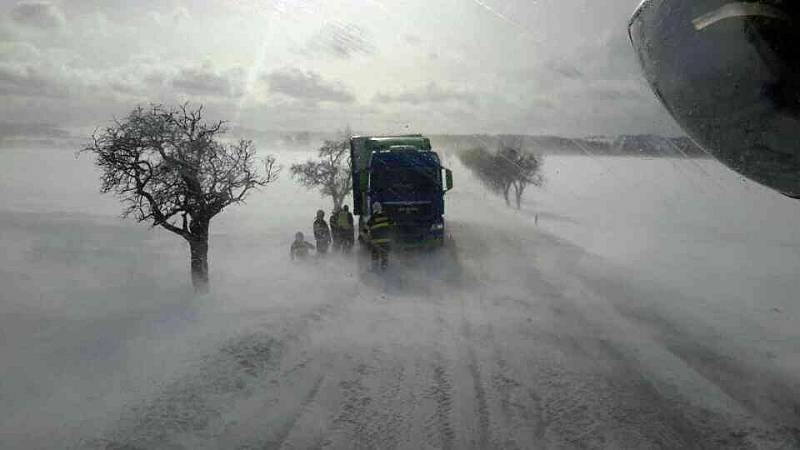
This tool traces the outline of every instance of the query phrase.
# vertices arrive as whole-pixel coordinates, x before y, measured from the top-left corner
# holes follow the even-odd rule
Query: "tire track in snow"
[[[240,396],[273,364],[282,351],[282,344],[270,335],[261,334],[247,336],[231,340],[192,373],[169,383],[156,398],[130,409],[118,424],[119,428],[111,432],[108,448],[129,446],[145,448],[158,448],[172,445],[184,435],[203,435],[221,417],[224,406],[222,399]]]
[[[655,368],[650,360],[665,350],[659,346],[654,347],[645,334],[634,341],[620,330],[631,331],[631,323],[612,313],[611,304],[606,302],[607,298],[574,279],[578,283],[550,307],[565,325],[565,331],[557,334],[565,356],[595,361],[597,369],[585,374],[578,372],[569,376],[580,382],[573,388],[580,388],[584,392],[565,396],[579,402],[597,396],[603,405],[593,408],[595,416],[592,424],[585,427],[595,427],[600,424],[616,424],[627,435],[626,440],[640,439],[640,445],[647,443],[673,447],[748,448],[752,447],[731,422],[731,415],[686,400],[676,395],[674,383],[668,374],[678,370],[679,366]],[[570,432],[568,442],[581,444],[584,438],[593,438],[588,434],[575,434]],[[594,435],[603,435],[598,429]],[[696,376],[693,374],[684,374],[680,376]]]
[[[111,448],[159,448],[175,446],[190,436],[204,441],[212,440],[226,427],[222,422],[225,412],[231,408],[271,372],[277,369],[289,342],[296,341],[306,334],[312,325],[338,313],[341,308],[330,304],[321,304],[291,320],[280,322],[282,332],[274,333],[258,330],[249,332],[224,342],[216,353],[207,356],[189,373],[168,383],[155,398],[126,408],[112,430],[108,431],[107,438],[84,442],[94,447]],[[271,324],[266,324],[262,328],[271,329]]]
[[[430,388],[429,395],[435,400],[435,411],[433,424],[435,425],[435,440],[438,440],[442,449],[454,449],[455,431],[451,423],[451,417],[453,408],[452,383],[451,378],[441,362],[434,364],[433,371],[433,384]],[[437,355],[437,360],[443,361],[442,355]]]
[[[630,299],[607,296],[615,310],[621,315],[654,331],[654,336],[668,350],[700,374],[765,422],[772,425],[770,430],[744,430],[736,432],[737,436],[755,433],[761,439],[786,442],[790,446],[800,448],[800,385],[793,383],[774,371],[755,365],[752,361],[758,355],[751,355],[749,361],[739,357],[741,350],[728,348],[727,354],[720,345],[732,346],[726,342],[720,342],[719,337],[708,333],[709,327],[697,319],[692,323],[677,323],[652,309],[646,309]],[[602,292],[611,290],[618,291],[611,280],[592,280],[592,285],[598,287]]]
[[[530,416],[535,417],[534,433],[541,443],[552,430],[558,439],[545,445],[555,445],[559,442],[571,446],[599,446],[654,443],[687,445],[694,440],[677,438],[676,434],[685,436],[694,434],[692,427],[681,426],[686,420],[670,413],[679,411],[667,399],[646,390],[647,382],[631,361],[603,348],[611,342],[602,338],[615,330],[606,330],[609,324],[599,323],[584,316],[593,312],[591,302],[575,302],[570,296],[573,292],[556,283],[549,282],[540,271],[527,265],[512,267],[513,273],[493,272],[493,267],[484,265],[481,273],[494,285],[505,279],[525,280],[522,291],[514,293],[497,306],[522,307],[531,314],[544,313],[553,316],[555,327],[549,326],[529,336],[544,345],[538,346],[534,363],[523,373],[529,373],[531,368],[537,372],[536,388],[529,388],[527,397],[540,405],[541,413]],[[494,236],[502,254],[522,260],[536,260],[519,248],[510,234],[499,228]],[[580,251],[572,252],[567,248],[565,254],[558,253],[559,264],[554,265],[556,269],[569,269],[572,257],[583,255]],[[500,375],[496,380],[501,387],[499,395],[503,396],[502,390],[513,391],[513,377],[507,376],[506,369],[499,368]],[[533,295],[540,300],[535,304],[526,299]],[[643,414],[652,417],[656,423],[644,419]],[[618,383],[613,382],[615,377],[625,381]]]
[[[453,405],[454,401],[453,394],[453,380],[446,367],[448,364],[440,349],[433,352],[433,360],[430,384],[427,393],[427,397],[433,400],[434,404],[433,416],[426,426],[426,440],[430,446],[447,450],[454,448],[456,432],[452,424]],[[434,300],[435,312],[434,316],[435,330],[434,337],[436,345],[441,348],[445,336],[446,324],[442,312],[442,298],[436,296]]]
[[[382,417],[381,424],[383,432],[391,436],[392,448],[401,444],[409,445],[408,441],[411,437],[411,432],[413,425],[414,415],[417,411],[419,400],[415,389],[406,385],[407,379],[415,374],[408,374],[406,367],[403,362],[392,358],[390,353],[384,354],[384,359],[388,364],[388,370],[384,371],[384,375],[378,388],[378,401],[375,406],[381,410],[379,417]]]
[[[344,399],[334,420],[335,426],[342,432],[349,435],[348,443],[359,447],[374,448],[374,439],[370,430],[370,418],[366,416],[365,412],[373,400],[363,383],[370,369],[367,365],[360,363],[355,370],[356,377],[339,382],[339,387],[343,394]]]
[[[297,410],[287,418],[286,423],[278,429],[274,439],[268,441],[263,444],[262,448],[266,450],[277,449],[282,447],[301,418],[315,402],[321,387],[326,377],[321,374],[314,383],[311,388],[303,398]]]
[[[495,339],[493,326],[490,322],[488,326],[487,339],[491,342],[494,361],[496,369],[491,378],[491,385],[494,391],[497,392],[500,411],[505,416],[509,429],[506,434],[516,434],[519,428],[530,428],[533,442],[523,438],[526,446],[536,443],[543,446],[544,437],[547,429],[547,423],[543,417],[541,397],[531,388],[525,386],[518,379],[513,368],[509,366],[501,351]],[[517,441],[513,440],[513,436],[508,436],[501,446],[505,448],[521,448]]]
[[[620,394],[636,389],[642,398],[653,397],[659,406],[661,426],[672,428],[671,438],[677,442],[701,442],[703,446],[733,448],[793,448],[799,446],[797,422],[797,412],[791,411],[795,401],[789,393],[794,389],[784,387],[782,397],[773,390],[778,379],[774,374],[752,369],[732,356],[736,352],[725,354],[706,343],[717,338],[702,335],[698,330],[707,330],[706,326],[699,325],[695,317],[687,324],[669,320],[652,307],[645,309],[631,292],[647,295],[634,286],[623,290],[621,280],[600,279],[579,274],[574,281],[585,296],[593,296],[601,300],[605,307],[596,311],[598,317],[588,317],[578,301],[571,298],[569,312],[582,323],[582,327],[609,338],[596,340],[588,347],[586,339],[574,342],[585,352],[596,346],[631,373],[638,373],[638,378],[626,377],[628,386]],[[609,332],[608,325],[602,326],[602,321],[615,315],[620,328],[639,334],[641,329],[647,330],[638,343]],[[691,380],[678,382],[675,378],[678,372],[682,379]],[[756,403],[751,396],[755,393],[760,396]],[[659,427],[649,427],[653,431],[658,432]]]
[[[472,341],[473,337],[469,322],[462,316],[463,322],[462,331],[467,343],[468,362],[467,366],[473,383],[473,389],[477,403],[476,407],[477,411],[478,437],[477,446],[481,449],[489,448],[491,442],[490,419],[490,414],[488,405],[486,392],[484,388],[479,364]]]
[[[352,369],[350,375],[337,384],[342,397],[332,420],[333,428],[329,433],[333,436],[326,439],[322,446],[334,448],[395,448],[400,445],[402,432],[410,429],[410,419],[409,414],[413,409],[414,399],[406,400],[401,399],[406,373],[404,367],[391,360],[387,360],[385,353],[378,348],[374,348],[367,360],[362,360]],[[344,360],[360,361],[349,354]]]
[[[606,436],[621,433],[629,435],[626,439],[630,446],[635,441],[637,446],[660,445],[669,448],[690,448],[708,438],[688,419],[686,405],[682,405],[658,390],[640,369],[630,354],[620,347],[621,342],[611,339],[605,329],[586,317],[585,313],[566,296],[550,299],[557,302],[550,306],[565,327],[555,335],[558,350],[566,358],[593,362],[591,370],[554,366],[545,369],[548,387],[542,401],[547,427],[555,430],[559,436],[571,445],[612,445],[615,441],[605,443]],[[703,420],[717,420],[706,416]]]

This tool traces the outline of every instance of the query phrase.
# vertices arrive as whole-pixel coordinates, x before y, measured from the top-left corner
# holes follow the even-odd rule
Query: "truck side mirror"
[[[368,174],[363,171],[359,171],[361,172],[357,172],[359,187],[362,192],[366,192],[368,188],[369,183],[369,179]]]
[[[452,171],[449,169],[445,169],[445,173],[446,187],[445,191],[450,191],[453,187],[453,180]]]

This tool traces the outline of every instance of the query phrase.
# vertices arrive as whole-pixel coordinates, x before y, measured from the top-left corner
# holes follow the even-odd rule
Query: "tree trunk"
[[[196,293],[201,294],[206,294],[209,290],[208,248],[208,240],[209,220],[199,220],[193,222],[191,226],[192,237],[189,239],[191,276],[192,284]]]
[[[510,184],[504,187],[503,192],[504,198],[507,205],[509,206],[511,205],[509,197]]]
[[[340,210],[343,202],[343,198],[340,196],[333,195],[332,197],[333,203],[333,210],[336,211]]]
[[[525,186],[521,184],[519,185],[515,185],[515,191],[516,209],[519,210],[521,209],[521,200],[524,192]]]
[[[191,265],[191,276],[192,284],[196,293],[201,294],[206,294],[209,290],[208,257],[208,241],[206,236],[206,240],[193,240],[189,241],[190,245]]]

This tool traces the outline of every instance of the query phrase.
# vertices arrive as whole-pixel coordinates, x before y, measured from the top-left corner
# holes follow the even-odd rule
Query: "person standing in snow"
[[[291,246],[290,252],[291,260],[302,260],[306,259],[309,255],[310,250],[314,249],[314,246],[304,240],[304,236],[302,232],[296,232],[295,239]]]
[[[349,254],[351,251],[354,244],[354,221],[353,216],[349,211],[349,206],[345,204],[336,217],[337,228],[339,231],[342,251]]]
[[[316,241],[317,255],[321,256],[326,254],[331,242],[331,234],[330,229],[324,218],[325,213],[321,210],[317,211],[316,219],[313,225],[314,234]]]
[[[382,206],[379,202],[375,202],[372,206],[372,214],[367,223],[369,233],[371,253],[372,270],[377,271],[385,271],[388,266],[388,258],[391,247],[391,222],[389,218],[382,210]]]
[[[332,239],[333,252],[341,250],[342,246],[341,231],[338,225],[338,217],[340,213],[341,209],[338,208],[334,209],[329,217],[331,235]]]

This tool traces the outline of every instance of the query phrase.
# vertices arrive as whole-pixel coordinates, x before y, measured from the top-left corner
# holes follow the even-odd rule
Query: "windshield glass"
[[[388,155],[379,157],[373,156],[371,167],[370,185],[373,190],[392,193],[399,195],[404,192],[417,192],[421,193],[441,191],[441,184],[440,165],[432,158],[397,155]]]
[[[800,41],[799,0],[0,0],[0,449],[800,449]]]

